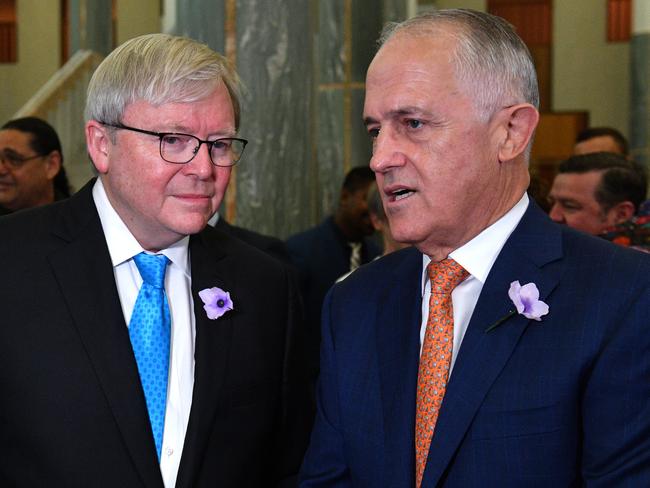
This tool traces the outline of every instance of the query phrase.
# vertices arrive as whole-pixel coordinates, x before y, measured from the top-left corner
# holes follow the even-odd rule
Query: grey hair
[[[539,108],[539,93],[536,72],[529,50],[510,24],[501,18],[487,13],[464,9],[449,9],[427,12],[400,23],[390,23],[384,29],[378,42],[380,47],[397,34],[426,37],[443,34],[451,36],[457,40],[457,46],[453,55],[455,73],[458,81],[471,89],[479,116],[487,120],[500,108],[518,103],[528,103]]]
[[[110,124],[119,123],[127,106],[135,101],[142,100],[156,106],[168,103],[190,103],[198,101],[210,95],[222,80],[225,85],[232,101],[235,117],[235,128],[239,128],[240,118],[240,98],[241,84],[238,76],[228,60],[204,44],[187,38],[161,34],[150,34],[134,38],[119,46],[98,66],[91,79],[88,87],[85,114],[86,121],[95,120]]]

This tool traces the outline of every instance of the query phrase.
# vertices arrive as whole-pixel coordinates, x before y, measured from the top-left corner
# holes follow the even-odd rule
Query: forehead
[[[595,198],[595,192],[602,178],[602,171],[590,171],[585,173],[561,173],[557,175],[553,183],[552,193],[558,197],[571,198]]]
[[[225,84],[221,81],[209,95],[199,100],[188,102],[171,102],[158,105],[142,100],[137,100],[129,104],[124,111],[124,120],[144,125],[148,128],[163,131],[175,131],[193,133],[199,131],[207,131],[212,133],[232,135],[235,131],[235,123],[234,110],[231,98]]]
[[[0,131],[0,150],[8,149],[12,149],[16,151],[23,151],[30,148],[31,134],[13,129],[4,129]]]
[[[574,153],[579,155],[600,152],[609,152],[620,153],[620,149],[618,145],[612,137],[607,135],[599,136],[580,142],[575,145]]]
[[[451,36],[441,32],[440,36],[435,37],[422,35],[397,34],[383,45],[373,60],[368,70],[366,84],[366,109],[400,110],[405,107],[422,105],[463,95],[456,77],[453,59],[456,42]]]

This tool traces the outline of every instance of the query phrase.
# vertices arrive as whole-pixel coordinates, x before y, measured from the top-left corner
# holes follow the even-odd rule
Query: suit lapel
[[[504,246],[487,278],[466,332],[448,385],[432,442],[423,481],[423,486],[436,486],[440,480],[470,426],[473,419],[491,386],[507,362],[527,326],[543,326],[543,320],[537,323],[517,314],[506,320],[490,332],[485,330],[515,309],[507,294],[511,282],[519,280],[522,285],[530,282],[535,283],[540,291],[540,299],[544,300],[551,293],[558,283],[561,271],[561,238],[559,229],[531,202],[522,220]]]
[[[63,241],[63,245],[49,257],[49,261],[82,342],[112,411],[126,447],[145,486],[163,486],[143,393],[116,287],[112,266],[100,221],[92,197],[92,181],[65,203],[65,210],[61,212],[53,232]]]
[[[415,407],[419,350],[419,333],[421,317],[421,289],[422,255],[413,248],[405,252],[407,256],[404,263],[396,268],[393,279],[387,280],[390,285],[383,290],[383,296],[379,296],[379,306],[377,312],[377,344],[384,429],[384,474],[382,478],[386,486],[412,486],[414,482],[414,441]]]
[[[190,253],[192,280],[192,293],[196,328],[195,351],[195,376],[191,410],[176,487],[190,487],[195,486],[195,479],[203,462],[213,425],[221,386],[225,378],[227,357],[230,347],[233,325],[236,320],[238,303],[236,272],[227,272],[227,261],[212,230],[208,229],[190,238]],[[208,319],[198,292],[203,289],[217,287],[230,292],[234,305],[234,309],[215,320]]]

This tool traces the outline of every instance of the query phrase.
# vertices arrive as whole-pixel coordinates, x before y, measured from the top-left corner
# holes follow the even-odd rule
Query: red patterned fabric
[[[453,314],[451,296],[453,289],[468,276],[468,272],[452,259],[448,258],[440,262],[431,262],[428,267],[428,272],[431,283],[431,295],[429,303],[429,313],[419,365],[418,379],[415,436],[416,460],[416,488],[420,488],[429,449],[439,411],[446,389],[451,361],[453,345]]]

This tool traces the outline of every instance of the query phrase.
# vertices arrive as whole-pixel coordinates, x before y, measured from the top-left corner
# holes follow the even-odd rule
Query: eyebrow
[[[170,130],[159,130],[156,132],[166,133],[180,133],[190,135],[195,135],[189,127],[182,125],[172,125]],[[229,137],[236,137],[237,133],[234,129],[226,128],[216,132],[211,133],[206,137],[214,137],[218,138]]]
[[[432,115],[429,111],[424,110],[420,107],[412,106],[408,106],[396,109],[395,109],[388,112],[387,117],[388,119],[392,119],[400,117],[407,115],[412,115],[416,114],[431,117]],[[378,123],[378,121],[372,117],[365,117],[363,120],[366,126],[374,123]]]

